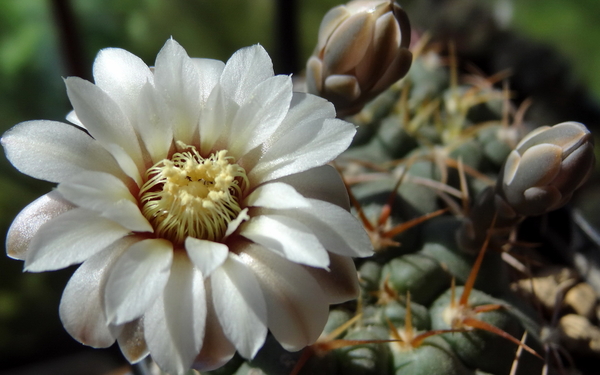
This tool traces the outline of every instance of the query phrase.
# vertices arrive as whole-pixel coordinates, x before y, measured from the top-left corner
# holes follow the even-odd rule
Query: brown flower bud
[[[592,171],[595,161],[593,150],[593,138],[589,131],[583,124],[575,122],[566,122],[551,127],[547,126],[536,129],[525,137],[509,155],[505,164],[496,189],[510,206],[520,215],[540,215],[559,208],[568,202],[574,191],[586,181]]]
[[[408,49],[410,41],[410,27],[408,17],[398,4],[389,0],[357,0],[333,8],[326,14],[320,26],[318,44],[314,53],[308,61],[306,79],[308,92],[324,97],[334,104],[339,116],[351,115],[361,110],[365,103],[385,90],[407,73],[412,62],[412,54]]]

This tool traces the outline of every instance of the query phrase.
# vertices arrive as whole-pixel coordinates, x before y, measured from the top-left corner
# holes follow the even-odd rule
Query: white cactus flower
[[[358,290],[355,266],[351,258],[371,255],[371,243],[357,220],[350,214],[347,194],[338,173],[326,164],[347,148],[356,130],[351,124],[336,119],[333,104],[309,94],[293,93],[289,76],[274,76],[270,57],[260,45],[238,50],[227,63],[205,59],[191,59],[177,42],[169,39],[158,55],[154,68],[149,68],[139,57],[120,49],[103,49],[94,62],[94,84],[74,76],[64,80],[74,111],[67,117],[73,124],[41,120],[20,123],[2,135],[2,144],[11,163],[22,172],[36,178],[58,183],[58,188],[30,204],[15,219],[7,235],[8,256],[25,261],[25,270],[35,272],[54,270],[83,262],[65,288],[59,313],[66,330],[78,341],[94,347],[107,347],[117,341],[128,360],[133,363],[150,354],[165,372],[178,375],[193,367],[202,370],[215,369],[228,361],[236,351],[251,359],[263,344],[268,329],[287,350],[298,350],[315,341],[325,325],[329,305],[355,298]]]
[[[412,62],[412,54],[408,49],[410,42],[410,27],[407,15],[397,3],[389,0],[356,0],[333,8],[325,15],[320,26],[317,46],[314,53],[307,62],[306,81],[308,92],[319,95],[333,102],[340,116],[350,115],[360,111],[367,102],[382,92],[405,75],[408,71]]]

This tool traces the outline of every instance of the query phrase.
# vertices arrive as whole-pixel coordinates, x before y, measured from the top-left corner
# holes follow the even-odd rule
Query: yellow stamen
[[[248,180],[244,169],[235,163],[233,157],[226,156],[228,150],[221,150],[204,159],[193,146],[187,146],[186,150],[175,154],[169,159],[162,160],[149,169],[146,174],[146,182],[142,187],[139,194],[143,214],[153,226],[157,235],[181,245],[188,236],[218,242],[224,235],[228,225],[241,211],[240,202],[248,186]]]

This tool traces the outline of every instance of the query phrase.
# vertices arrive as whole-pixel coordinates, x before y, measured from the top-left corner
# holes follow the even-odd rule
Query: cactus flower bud
[[[515,225],[526,216],[541,215],[560,208],[569,201],[574,191],[584,183],[592,172],[595,161],[592,135],[583,124],[575,122],[566,122],[551,126],[540,127],[525,136],[507,158],[495,187],[484,190],[477,198],[468,217],[457,233],[457,240],[463,250],[473,253],[480,249],[496,215],[495,228],[496,234],[501,234]]]
[[[376,96],[405,75],[408,71],[412,62],[412,55],[408,48],[410,41],[410,27],[408,17],[398,4],[390,0],[357,0],[333,8],[326,14],[320,26],[317,46],[313,55],[307,62],[307,86],[308,92],[324,97],[334,103],[339,116],[351,115],[361,110],[365,103]]]
[[[591,172],[594,164],[593,141],[591,133],[584,125],[576,122],[565,122],[552,127],[546,126],[537,129],[525,137],[509,155],[505,164],[501,178],[496,189],[510,206],[520,215],[540,215],[556,209],[567,203],[576,189],[584,183]]]

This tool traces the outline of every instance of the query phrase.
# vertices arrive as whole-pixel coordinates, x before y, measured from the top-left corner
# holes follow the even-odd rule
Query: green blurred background
[[[152,65],[157,52],[170,35],[182,44],[191,56],[215,58],[225,60],[240,47],[260,43],[272,54],[277,72],[289,73],[291,68],[283,62],[285,48],[295,46],[291,42],[287,46],[276,43],[278,8],[275,0],[70,0],[72,18],[61,21],[55,9],[66,1],[24,0],[0,0],[0,131],[4,131],[19,122],[35,119],[62,120],[70,108],[61,77],[76,73],[90,79],[93,59],[99,49],[110,46],[125,48]],[[422,0],[408,0],[403,3],[412,19],[414,8],[413,26],[423,29],[436,28],[430,22],[442,22],[430,15],[441,11],[441,17],[453,17],[455,23],[472,35],[484,35],[488,30],[469,15],[468,8],[474,4],[493,14],[501,30],[505,27],[533,41],[546,43],[554,48],[568,65],[570,83],[587,85],[591,93],[585,98],[595,107],[600,93],[600,50],[597,46],[600,39],[600,2],[596,0],[450,0],[446,1]],[[22,274],[22,262],[0,256],[0,373],[8,369],[58,357],[83,348],[65,333],[58,318],[58,301],[72,269],[45,274]],[[51,189],[52,185],[36,181],[15,171],[4,157],[0,157],[0,235],[3,239],[10,223],[19,210],[32,200]],[[338,4],[337,0],[296,0],[294,13],[298,37],[296,67],[301,67],[313,48],[321,18],[328,9]],[[482,36],[483,44],[476,46],[481,52],[494,47],[493,39]],[[447,3],[456,14],[447,15],[440,3]],[[455,35],[445,30],[441,30],[442,36]],[[69,66],[68,54],[76,64]],[[115,350],[108,355],[118,358]]]

